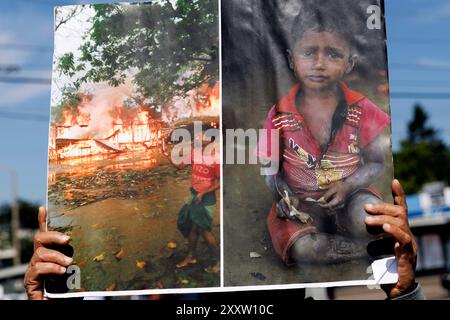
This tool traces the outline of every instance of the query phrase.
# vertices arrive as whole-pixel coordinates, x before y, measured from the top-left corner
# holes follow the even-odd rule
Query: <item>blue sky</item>
[[[450,145],[450,65],[450,0],[386,0],[386,11],[388,30],[388,52],[390,72],[391,91],[394,95],[391,104],[394,149],[398,147],[399,141],[406,136],[406,125],[412,114],[412,106],[417,102],[421,103],[430,115],[430,123],[441,131],[442,138]],[[45,204],[46,191],[47,143],[48,125],[47,121],[50,101],[50,85],[13,84],[0,81],[0,203],[10,199],[10,180],[7,170],[14,170],[18,176],[18,194],[21,198]],[[53,47],[53,6],[59,5],[106,2],[90,0],[86,1],[66,0],[57,1],[45,0],[18,0],[10,1],[0,0],[0,79],[8,76],[49,79],[51,75]],[[419,97],[412,99],[403,99],[395,98],[396,93],[412,93],[416,94],[449,93],[443,100]],[[16,113],[32,115],[33,121],[6,118],[12,116]],[[5,75],[4,67],[9,65],[20,65],[22,70]]]

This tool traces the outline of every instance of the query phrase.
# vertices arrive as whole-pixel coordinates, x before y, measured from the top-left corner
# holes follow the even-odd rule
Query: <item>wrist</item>
[[[387,293],[388,299],[395,299],[409,294],[414,291],[417,287],[418,284],[414,281],[412,283],[404,285],[401,286],[397,284],[393,290],[391,290]]]
[[[388,296],[387,300],[426,300],[426,298],[421,289],[421,287],[419,283],[414,283],[414,288],[413,290],[408,292],[401,295],[396,295],[398,296],[392,297]]]

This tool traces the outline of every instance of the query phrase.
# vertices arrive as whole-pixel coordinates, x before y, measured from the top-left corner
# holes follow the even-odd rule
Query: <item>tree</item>
[[[20,223],[20,228],[29,229],[36,229],[39,227],[37,218],[39,205],[37,204],[31,203],[24,200],[18,200]],[[4,204],[0,206],[0,226],[1,224],[5,225],[10,224],[11,220],[11,214],[12,210],[10,204]]]
[[[401,181],[406,193],[412,194],[416,193],[420,190],[424,183],[436,181],[444,181],[450,184],[450,150],[446,144],[439,138],[437,130],[427,125],[428,116],[420,105],[415,105],[413,118],[408,124],[408,139],[401,141],[400,151],[394,154],[394,160],[395,176]]]
[[[153,97],[162,105],[177,95],[183,96],[189,91],[208,81],[212,86],[218,79],[218,4],[216,0],[177,0],[174,5],[172,1],[167,0],[158,2],[127,5],[110,4],[92,5],[96,13],[92,18],[92,27],[85,37],[85,41],[80,48],[81,56],[77,59],[72,52],[59,57],[58,67],[63,74],[71,77],[77,74],[81,74],[73,83],[78,89],[82,83],[107,81],[111,86],[119,86],[131,74],[139,93],[146,97]],[[57,21],[65,21],[62,17]]]

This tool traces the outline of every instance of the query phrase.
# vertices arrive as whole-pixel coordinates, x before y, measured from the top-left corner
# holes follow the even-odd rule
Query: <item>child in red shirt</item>
[[[214,256],[215,262],[212,266],[206,267],[204,270],[209,273],[218,273],[220,270],[220,252],[215,238],[211,231],[212,227],[212,222],[216,209],[216,197],[215,193],[220,187],[220,157],[218,144],[215,142],[216,147],[210,148],[211,154],[205,150],[207,146],[213,146],[209,141],[203,138],[203,131],[195,137],[196,141],[201,141],[202,145],[194,148],[184,159],[181,164],[175,164],[169,156],[170,161],[178,168],[181,169],[190,164],[192,165],[191,182],[191,196],[184,206],[180,210],[177,221],[178,228],[183,235],[188,239],[189,245],[189,249],[187,255],[181,262],[176,265],[177,268],[183,268],[197,263],[196,251],[199,235],[201,235],[212,252]]]
[[[366,230],[364,204],[381,202],[380,195],[370,184],[384,172],[384,150],[380,135],[390,123],[390,117],[361,93],[351,90],[341,79],[351,72],[356,62],[356,56],[353,52],[352,36],[341,22],[316,12],[294,24],[293,37],[288,55],[289,65],[299,82],[269,112],[265,125],[266,130],[279,130],[279,150],[270,150],[270,140],[259,144],[258,153],[266,161],[278,163],[278,174],[266,176],[266,181],[276,197],[268,216],[267,222],[274,248],[286,264],[306,262],[313,263],[338,263],[352,259],[368,257],[365,246],[372,237]]]

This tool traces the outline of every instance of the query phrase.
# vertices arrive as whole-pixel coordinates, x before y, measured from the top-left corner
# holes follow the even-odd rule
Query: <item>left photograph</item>
[[[180,0],[133,4],[110,4],[55,7],[55,40],[48,155],[48,228],[71,236],[70,247],[56,248],[73,257],[74,263],[64,276],[52,278],[44,283],[48,296],[84,296],[102,293],[106,295],[141,294],[156,292],[188,292],[203,288],[219,287],[221,282],[220,239],[220,94],[219,71],[219,24],[217,0],[188,1]]]

